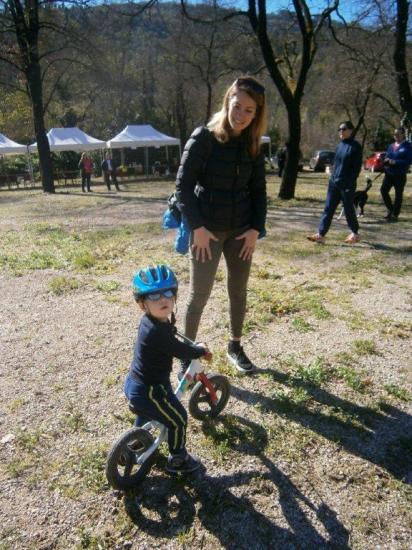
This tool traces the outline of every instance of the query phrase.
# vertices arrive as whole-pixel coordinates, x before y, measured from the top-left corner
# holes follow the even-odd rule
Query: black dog
[[[366,181],[367,184],[365,190],[359,190],[354,193],[354,205],[356,210],[359,208],[358,218],[364,216],[364,208],[368,200],[368,192],[372,185],[372,180],[367,176]],[[341,219],[344,213],[344,209],[343,207],[337,219]]]

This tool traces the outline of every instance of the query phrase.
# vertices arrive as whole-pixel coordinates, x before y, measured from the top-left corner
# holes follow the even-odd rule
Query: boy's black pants
[[[155,420],[165,425],[168,429],[168,442],[170,454],[175,455],[179,454],[186,455],[186,440],[187,412],[175,395],[170,384],[165,384],[147,385],[140,382],[129,373],[126,379],[124,388],[126,396],[138,414],[135,425],[140,427],[150,420]]]

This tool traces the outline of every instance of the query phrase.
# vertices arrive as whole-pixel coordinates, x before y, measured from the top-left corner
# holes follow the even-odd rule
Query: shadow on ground
[[[273,369],[260,369],[259,372],[271,377],[273,381],[283,385],[304,390],[311,401],[328,409],[323,411],[319,410],[314,411],[303,405],[296,405],[280,398],[272,397],[232,386],[232,396],[254,406],[258,405],[267,412],[286,416],[292,420],[332,441],[337,442],[348,452],[364,459],[384,469],[396,478],[408,484],[412,484],[412,439],[407,435],[412,433],[412,416],[393,406],[384,403],[379,410],[357,405],[330,393],[313,384]]]
[[[231,433],[235,425],[236,437],[227,442],[231,450],[249,454],[253,459],[253,465],[261,463],[259,468],[224,476],[215,477],[202,470],[191,478],[179,479],[156,476],[148,478],[138,490],[125,494],[124,501],[127,513],[137,527],[155,537],[170,538],[186,533],[190,545],[190,531],[196,516],[206,530],[219,540],[221,546],[228,549],[311,548],[348,548],[349,532],[339,521],[335,512],[324,502],[314,503],[299,490],[290,480],[264,453],[267,443],[267,433],[261,426],[237,416],[228,415],[222,417],[215,423],[206,423],[204,429],[215,443],[219,444],[219,434],[217,427],[219,423]],[[264,503],[265,513],[258,509],[251,498],[256,494]],[[315,516],[327,533],[327,537],[321,536],[313,524]],[[248,495],[242,495],[242,486],[248,486]],[[254,485],[255,490],[249,490]]]

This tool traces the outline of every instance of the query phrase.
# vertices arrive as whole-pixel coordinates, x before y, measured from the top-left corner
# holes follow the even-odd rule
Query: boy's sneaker
[[[196,471],[201,465],[201,461],[187,453],[185,456],[175,455],[169,455],[166,467],[166,471],[170,473],[190,473]]]
[[[233,347],[229,343],[228,349],[227,356],[234,365],[237,370],[243,373],[249,373],[253,371],[256,367],[248,357],[244,351],[242,346]]]

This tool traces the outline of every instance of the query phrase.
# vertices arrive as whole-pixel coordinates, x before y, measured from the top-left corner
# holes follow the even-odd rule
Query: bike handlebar
[[[181,338],[181,339],[187,343],[191,344],[196,345],[196,343],[184,335],[177,331],[177,336]]]

